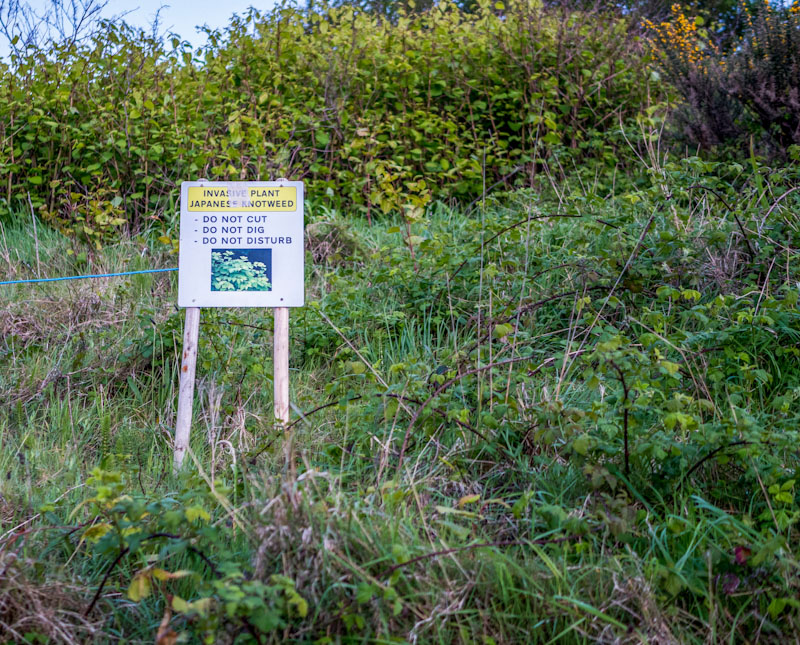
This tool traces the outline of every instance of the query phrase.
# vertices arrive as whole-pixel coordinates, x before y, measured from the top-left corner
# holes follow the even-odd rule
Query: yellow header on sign
[[[224,212],[228,211],[263,212],[278,212],[295,211],[297,206],[297,191],[295,187],[249,187],[245,188],[207,187],[188,187],[188,211],[193,212]]]

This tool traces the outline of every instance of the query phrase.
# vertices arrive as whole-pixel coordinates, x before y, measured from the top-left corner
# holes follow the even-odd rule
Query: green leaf
[[[478,502],[481,497],[479,494],[473,494],[467,495],[461,497],[456,505],[460,508],[468,504],[472,504]]]
[[[774,598],[769,604],[767,609],[770,615],[773,620],[777,618],[780,613],[782,613],[787,604],[787,598]]]
[[[370,601],[374,596],[374,590],[373,585],[365,582],[357,584],[356,593],[356,601],[360,604],[364,604]]]
[[[439,513],[443,515],[456,515],[468,518],[477,518],[481,516],[477,513],[465,511],[455,508],[445,506],[438,505],[434,508]]]
[[[513,330],[513,325],[507,323],[495,325],[493,332],[493,336],[498,339],[501,339],[509,335]]]
[[[138,572],[132,580],[127,592],[127,596],[132,602],[137,602],[149,596],[152,590],[151,579],[151,573],[147,568]]]
[[[193,574],[193,572],[189,570],[181,570],[174,572],[170,572],[163,569],[158,568],[154,568],[152,572],[153,576],[157,579],[161,581],[165,581],[173,579],[177,579],[185,577]]]
[[[582,456],[587,456],[591,443],[591,439],[588,434],[583,434],[572,442],[572,446],[573,450]]]
[[[349,362],[349,367],[352,374],[359,375],[366,373],[366,366],[361,362],[357,361]]]
[[[678,364],[665,360],[661,360],[658,365],[665,370],[668,374],[673,375],[677,374],[681,368]]]
[[[110,523],[100,523],[89,527],[85,530],[81,536],[81,541],[85,540],[94,543],[98,541],[113,528]]]
[[[172,607],[174,611],[182,613],[189,611],[189,603],[178,596],[173,594],[172,601]]]
[[[198,519],[202,519],[203,521],[208,522],[211,520],[210,514],[204,509],[200,506],[195,506],[185,508],[185,516],[188,522],[193,522]]]

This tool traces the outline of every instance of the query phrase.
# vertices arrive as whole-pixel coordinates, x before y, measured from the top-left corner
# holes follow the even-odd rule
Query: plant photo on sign
[[[211,249],[211,291],[271,291],[272,287],[271,280],[272,267],[271,262],[272,249]]]

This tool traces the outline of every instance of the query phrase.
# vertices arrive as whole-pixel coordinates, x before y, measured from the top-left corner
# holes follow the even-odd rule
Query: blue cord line
[[[7,281],[0,281],[0,286],[4,285],[37,283],[63,281],[70,280],[98,278],[124,276],[130,275],[145,274],[164,272],[170,272],[177,271],[177,268],[142,270],[126,272],[103,274],[96,274],[62,277],[38,279],[19,280]]]

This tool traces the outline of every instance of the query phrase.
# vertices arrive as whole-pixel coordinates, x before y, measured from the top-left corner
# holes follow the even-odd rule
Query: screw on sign
[[[270,307],[274,313],[274,412],[276,422],[287,428],[289,420],[289,379],[288,372],[289,308],[304,306],[303,184],[282,179],[272,182],[212,182],[201,179],[181,184],[181,202],[178,305],[186,310],[174,452],[174,469],[180,469],[189,446],[199,331],[200,309],[204,307]],[[287,458],[293,473],[291,437],[287,436]]]

